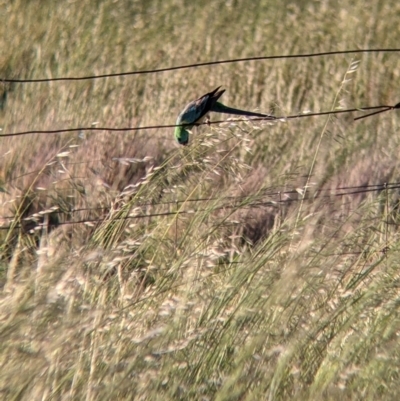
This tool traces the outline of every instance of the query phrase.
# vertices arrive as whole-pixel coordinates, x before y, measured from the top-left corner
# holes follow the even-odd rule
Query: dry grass
[[[351,115],[282,121],[271,124],[247,121],[202,127],[192,134],[190,147],[181,148],[174,142],[171,130],[125,133],[93,132],[7,138],[0,140],[0,225],[9,228],[0,230],[0,395],[7,400],[141,399],[268,400],[302,399],[351,400],[398,399],[399,357],[398,192],[384,189],[337,197],[337,188],[398,181],[398,114],[393,112],[354,123]],[[371,5],[360,1],[343,3],[302,1],[301,6],[276,2],[215,1],[208,4],[179,0],[68,2],[18,1],[0,3],[0,77],[34,78],[83,75],[164,67],[201,61],[263,55],[303,53],[356,48],[395,47],[400,7],[395,1]],[[155,74],[89,81],[0,85],[0,126],[4,132],[97,125],[115,127],[173,124],[181,106],[219,84],[227,89],[222,101],[234,107],[286,115],[308,110],[325,111],[333,108],[396,103],[400,70],[394,53],[380,53],[357,56],[339,56],[231,64]]]

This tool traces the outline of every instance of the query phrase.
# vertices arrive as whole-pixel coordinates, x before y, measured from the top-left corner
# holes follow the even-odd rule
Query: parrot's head
[[[189,131],[182,126],[177,126],[174,133],[175,137],[179,144],[183,145],[187,145],[189,141]]]

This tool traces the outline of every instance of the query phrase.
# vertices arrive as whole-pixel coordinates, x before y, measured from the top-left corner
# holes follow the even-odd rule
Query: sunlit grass
[[[0,399],[134,399],[271,400],[303,399],[354,400],[398,399],[399,370],[398,192],[383,185],[380,191],[360,192],[335,188],[398,182],[399,139],[397,135],[398,113],[390,112],[353,123],[354,114],[273,122],[243,121],[194,128],[188,148],[176,145],[171,129],[124,133],[90,132],[0,139],[0,344]],[[209,4],[179,0],[131,2],[127,1],[63,2],[22,1],[0,2],[0,78],[34,78],[87,75],[156,68],[221,59],[363,48],[396,47],[399,6],[395,1],[370,5],[361,2],[329,3],[304,1],[297,5],[272,2],[216,1]],[[297,113],[397,103],[399,70],[396,54],[375,54],[238,63],[171,72],[88,81],[0,85],[0,127],[5,133],[25,130],[99,126],[121,127],[172,124],[183,105],[221,84],[227,90],[221,100],[229,106],[284,116]]]

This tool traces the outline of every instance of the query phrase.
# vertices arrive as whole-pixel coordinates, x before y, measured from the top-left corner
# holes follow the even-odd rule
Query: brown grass
[[[279,399],[398,399],[399,354],[398,339],[398,189],[386,189],[384,183],[397,183],[400,144],[397,134],[397,111],[355,122],[352,115],[304,118],[271,123],[247,121],[195,128],[188,147],[178,147],[170,129],[119,133],[95,131],[2,138],[0,144],[0,369],[0,391],[3,399],[156,399],[274,400]],[[396,2],[369,4],[360,1],[337,4],[306,1],[298,4],[228,1],[203,2],[170,1],[60,2],[18,0],[0,5],[0,78],[34,78],[87,75],[163,67],[212,60],[264,55],[293,54],[356,48],[396,47],[399,6]],[[0,127],[4,133],[28,130],[99,126],[119,127],[173,124],[183,105],[220,84],[227,90],[222,99],[226,105],[284,116],[296,113],[397,103],[399,70],[396,53],[383,52],[357,55],[275,60],[229,64],[154,74],[82,81],[0,85]],[[336,188],[366,186],[381,183],[381,187],[368,193]]]

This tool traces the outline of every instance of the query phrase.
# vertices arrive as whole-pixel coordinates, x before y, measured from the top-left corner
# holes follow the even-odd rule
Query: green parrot
[[[217,101],[226,90],[220,90],[221,87],[217,87],[216,89],[187,104],[176,120],[176,125],[174,135],[179,144],[183,145],[187,145],[189,141],[189,130],[195,125],[201,123],[209,112],[215,112],[254,117],[267,117],[270,119],[275,119],[275,117],[271,115],[251,112],[228,107]]]

